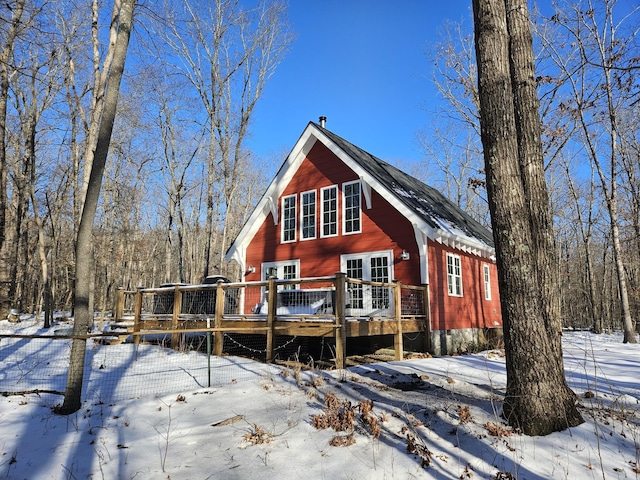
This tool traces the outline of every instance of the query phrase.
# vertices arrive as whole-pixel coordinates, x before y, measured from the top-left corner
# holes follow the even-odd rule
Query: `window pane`
[[[344,184],[344,209],[345,233],[350,233],[359,232],[361,228],[360,223],[360,186],[359,182]]]
[[[461,260],[459,256],[450,254],[447,254],[446,258],[447,262],[447,275],[448,293],[452,296],[462,296],[462,285],[461,264]]]
[[[322,236],[332,236],[337,235],[337,187],[324,188],[322,192]]]
[[[364,306],[363,285],[359,284],[350,284],[348,286],[349,303],[351,308],[363,308]],[[358,279],[363,279],[363,264],[362,259],[349,259],[347,262],[347,277]]]
[[[371,260],[371,280],[375,282],[380,282],[385,283],[389,282],[389,278],[388,257],[373,257]],[[377,309],[389,307],[389,287],[372,286],[372,307]]]
[[[491,292],[490,273],[490,269],[488,265],[483,265],[484,279],[485,296],[485,300],[491,300]]]
[[[316,238],[316,191],[311,192],[306,192],[302,194],[302,239]]]
[[[283,197],[283,216],[282,239],[283,242],[295,241],[296,217],[296,197],[294,196]]]

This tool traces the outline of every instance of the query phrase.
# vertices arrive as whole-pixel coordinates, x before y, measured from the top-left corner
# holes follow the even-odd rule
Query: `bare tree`
[[[86,346],[86,339],[82,337],[92,323],[93,313],[90,309],[90,285],[92,281],[92,243],[93,224],[98,204],[103,174],[106,162],[117,109],[118,98],[133,21],[134,0],[115,0],[112,16],[109,47],[101,75],[96,77],[97,86],[101,90],[98,95],[105,100],[93,105],[94,109],[101,105],[100,112],[92,114],[91,127],[96,121],[97,140],[94,147],[90,141],[87,146],[92,152],[93,161],[91,165],[91,171],[84,201],[76,245],[76,272],[74,333],[77,337],[73,340],[64,402],[58,413],[67,414],[72,413],[80,409]]]
[[[480,140],[479,100],[476,82],[477,76],[472,32],[465,30],[463,23],[446,22],[440,36],[440,41],[434,46],[431,61],[434,65],[433,82],[440,94],[446,100],[437,113],[444,124],[440,127],[431,127],[426,131],[419,132],[418,139],[424,154],[430,182],[442,186],[447,196],[481,222],[488,225],[488,207],[486,201],[484,170]]]
[[[573,392],[568,387],[564,376],[561,342],[561,323],[558,292],[557,257],[553,235],[553,223],[544,174],[539,109],[534,72],[533,53],[527,5],[525,0],[473,0],[482,136],[490,211],[495,241],[505,340],[507,386],[502,413],[509,423],[530,435],[543,435],[582,423]]]
[[[592,178],[587,179],[582,188],[577,184],[572,171],[579,167],[569,162],[566,158],[561,158],[559,163],[563,166],[566,186],[565,198],[569,204],[569,214],[566,227],[575,237],[576,243],[573,247],[578,252],[575,256],[580,257],[582,261],[577,266],[577,271],[570,272],[567,276],[579,282],[577,288],[561,288],[564,294],[564,303],[568,309],[573,308],[579,309],[586,313],[589,325],[595,333],[602,333],[604,326],[597,294],[598,284],[596,273],[593,249],[596,210],[595,199],[595,184]],[[575,300],[584,295],[586,299],[586,306]],[[568,315],[567,322],[575,321],[576,314]],[[570,247],[568,245],[564,248],[566,258],[571,255],[569,251]],[[567,270],[570,265],[566,265]]]
[[[274,72],[290,42],[284,17],[285,5],[277,1],[264,0],[251,10],[243,10],[237,0],[217,0],[212,2],[199,0],[185,0],[167,7],[167,22],[161,24],[159,33],[180,61],[176,66],[193,86],[206,111],[206,123],[208,130],[206,217],[203,277],[209,274],[213,252],[218,252],[218,269],[222,269],[225,250],[229,241],[228,225],[234,206],[235,196],[241,176],[240,165],[245,154],[243,146],[254,109],[267,81]],[[223,204],[215,206],[216,190],[220,192]],[[220,230],[220,236],[214,236],[214,227]]]
[[[12,83],[15,102],[14,107],[19,119],[20,145],[16,145],[16,151],[21,152],[20,166],[15,169],[14,177],[15,181],[14,198],[17,205],[14,221],[14,238],[19,240],[14,244],[21,247],[21,252],[15,251],[12,276],[18,284],[40,284],[45,306],[45,328],[50,326],[53,314],[51,300],[51,291],[44,225],[39,213],[39,207],[36,195],[37,171],[36,153],[37,147],[37,134],[41,127],[41,120],[45,112],[49,109],[58,90],[59,77],[55,59],[57,51],[51,48],[55,44],[51,36],[43,33],[42,28],[39,34],[31,38],[28,47],[24,49],[25,61],[21,68],[23,74],[15,76]],[[31,212],[37,228],[37,247],[42,278],[37,282],[28,282],[26,277],[31,255],[28,247],[29,201],[31,202]],[[36,298],[41,294],[36,290],[33,295],[34,303],[39,303]],[[23,302],[18,303],[22,311]],[[22,259],[22,266],[17,260]]]
[[[558,90],[569,92],[559,100],[558,109],[565,113],[564,122],[573,124],[580,133],[580,142],[598,178],[610,219],[613,259],[618,282],[618,291],[625,342],[636,342],[635,329],[629,302],[629,297],[621,237],[621,229],[618,169],[620,165],[620,116],[626,103],[630,103],[634,69],[640,68],[640,62],[636,55],[636,30],[625,37],[618,35],[626,23],[640,14],[640,7],[636,7],[619,21],[615,14],[616,0],[606,0],[595,2],[589,1],[557,8],[550,20],[555,27],[542,39],[545,50],[556,66],[560,77]]]
[[[9,98],[10,81],[16,72],[13,60],[13,56],[16,40],[21,31],[29,24],[23,20],[26,0],[18,0],[6,4],[6,10],[2,7],[3,25],[7,26],[2,36],[3,42],[0,53],[0,318],[6,319],[12,305],[13,300],[10,293],[12,283],[11,270],[12,263],[10,254],[11,244],[5,241],[6,237],[7,215],[9,207],[8,190],[7,127],[7,113]]]

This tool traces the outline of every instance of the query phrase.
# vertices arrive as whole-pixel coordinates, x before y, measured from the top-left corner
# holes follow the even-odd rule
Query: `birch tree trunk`
[[[539,103],[535,88],[532,46],[527,6],[525,0],[473,0],[476,51],[481,118],[481,134],[484,152],[489,204],[496,248],[506,353],[507,388],[502,412],[509,424],[529,435],[544,435],[582,423],[574,395],[567,385],[564,375],[561,344],[561,325],[558,290],[557,255],[554,245],[552,220],[544,173],[540,132]]]

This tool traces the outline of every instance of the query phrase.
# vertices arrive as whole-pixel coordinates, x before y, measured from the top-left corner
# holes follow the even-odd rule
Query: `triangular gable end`
[[[416,239],[423,236],[417,234],[420,231],[426,238],[475,255],[493,259],[496,251],[489,245],[465,234],[462,230],[448,227],[441,221],[431,218],[438,224],[436,228],[427,222],[424,217],[401,201],[399,197],[409,193],[389,189],[379,181],[360,163],[328,136],[322,128],[311,121],[305,129],[278,171],[275,177],[226,254],[227,261],[234,259],[244,268],[247,247],[270,212],[276,225],[278,221],[279,209],[278,199],[297,171],[316,141],[321,141],[330,151],[356,174],[361,181],[366,208],[371,208],[371,189],[377,192],[384,198],[402,215],[410,221],[416,230]]]
[[[267,217],[271,213],[276,226],[279,220],[279,208],[278,199],[299,168],[318,138],[316,133],[318,129],[310,122],[279,169],[275,177],[269,185],[267,189],[226,254],[226,261],[236,260],[244,271],[245,267],[246,249]]]

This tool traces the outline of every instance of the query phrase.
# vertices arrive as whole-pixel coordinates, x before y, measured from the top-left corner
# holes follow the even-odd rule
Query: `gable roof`
[[[346,152],[383,186],[389,191],[395,193],[397,199],[416,212],[421,218],[425,222],[434,229],[441,229],[451,232],[455,229],[461,230],[465,234],[471,238],[475,238],[493,248],[493,237],[490,231],[457,206],[439,191],[363,150],[331,132],[323,128],[326,135]]]
[[[372,189],[382,196],[413,224],[417,240],[427,238],[473,254],[491,258],[495,256],[493,237],[491,232],[448,199],[442,193],[365,151],[316,123],[310,121],[239,234],[227,253],[227,259],[233,258],[243,265],[247,246],[268,215],[272,213],[275,222],[278,223],[278,199],[317,140],[320,141],[360,177],[366,204],[370,207],[370,194]]]

